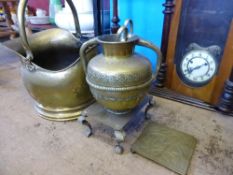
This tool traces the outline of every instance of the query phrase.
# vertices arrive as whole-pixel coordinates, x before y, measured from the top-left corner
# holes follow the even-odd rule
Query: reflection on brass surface
[[[194,137],[179,131],[169,128],[168,127],[151,122],[146,127],[143,132],[138,139],[132,146],[132,151],[161,165],[165,167],[182,175],[186,175],[191,159],[191,158],[195,148],[197,140]]]
[[[25,26],[24,11],[28,0],[22,0],[19,2],[18,11],[19,31],[21,39],[21,43],[25,53],[18,47],[11,46],[17,50],[22,54],[26,55],[19,55],[22,65],[21,72],[24,85],[31,96],[35,101],[37,111],[46,119],[60,121],[71,120],[77,118],[80,114],[80,110],[89,105],[93,102],[93,98],[90,92],[87,84],[85,80],[85,77],[78,53],[82,43],[80,40],[81,35],[80,30],[77,13],[71,0],[66,0],[71,7],[74,18],[76,29],[76,37],[68,31],[56,28],[40,32],[32,36],[27,38],[25,31]],[[88,59],[96,55],[96,48],[92,47],[87,50]]]
[[[103,35],[90,40],[83,44],[80,50],[80,56],[83,63],[84,69],[86,73],[86,80],[89,86],[91,91],[97,102],[104,106],[106,109],[120,113],[125,111],[129,111],[138,105],[141,101],[147,92],[152,82],[156,76],[160,65],[162,56],[160,50],[150,42],[142,40],[142,39],[131,33],[128,33],[128,29],[124,25],[118,30],[121,31],[117,34],[107,35]],[[136,45],[147,47],[155,51],[158,56],[157,60],[156,71],[153,75],[151,65],[148,59],[141,55],[134,53],[134,50]],[[89,46],[101,44],[103,49],[103,53],[96,56],[88,62],[86,59],[85,51]],[[132,29],[132,23],[129,19],[125,25],[129,22]]]

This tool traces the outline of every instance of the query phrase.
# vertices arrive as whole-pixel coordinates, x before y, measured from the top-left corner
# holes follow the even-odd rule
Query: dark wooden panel
[[[233,11],[232,9],[233,5],[233,1],[225,0],[204,0],[206,1],[200,0],[183,0],[183,6],[181,14],[181,22],[179,27],[178,38],[176,48],[175,63],[179,65],[180,58],[184,55],[186,50],[183,48],[187,48],[189,44],[194,42],[204,47],[207,47],[211,45],[219,45],[222,49],[224,48],[228,32],[233,15]],[[221,55],[217,58],[220,62]]]
[[[95,36],[100,35],[102,34],[101,25],[102,27],[101,22],[101,4],[100,0],[93,0],[93,6],[94,10],[93,8],[94,14],[94,28]]]
[[[94,28],[95,36],[99,35],[106,34],[110,33],[110,0],[93,0],[93,4],[94,18]]]

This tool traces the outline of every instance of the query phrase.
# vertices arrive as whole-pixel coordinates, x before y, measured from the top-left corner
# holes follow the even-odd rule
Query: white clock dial
[[[216,62],[214,58],[208,51],[202,50],[193,50],[195,51],[191,51],[184,56],[181,63],[181,71],[183,75],[187,80],[192,82],[195,83],[201,83],[209,81],[214,75],[216,71],[217,67]]]

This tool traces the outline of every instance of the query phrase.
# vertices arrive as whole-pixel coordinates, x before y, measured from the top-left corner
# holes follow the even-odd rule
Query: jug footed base
[[[87,107],[96,101],[94,100],[89,101],[89,102],[74,108],[70,108],[63,110],[65,109],[49,109],[49,110],[40,105],[36,103],[35,106],[36,111],[39,113],[40,117],[44,118],[44,119],[52,121],[68,121],[75,120],[80,116],[82,111]]]

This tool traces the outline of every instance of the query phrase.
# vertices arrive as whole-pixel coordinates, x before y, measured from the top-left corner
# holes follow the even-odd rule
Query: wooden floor
[[[145,175],[173,175],[176,174],[152,162],[137,155],[130,153],[129,149],[131,142],[126,143],[126,151],[122,156],[114,154],[112,145],[115,144],[110,137],[102,130],[98,131],[92,138],[86,138],[83,134],[83,127],[77,122],[52,122],[40,118],[33,108],[33,101],[25,89],[22,83],[20,73],[20,63],[17,57],[7,55],[2,53],[7,51],[0,46],[1,57],[0,58],[0,175],[40,175],[44,174],[49,175]],[[194,153],[188,175],[233,175],[233,118],[224,116],[220,114],[175,102],[157,97],[155,97],[157,104],[150,112],[153,121],[160,123],[195,136],[198,140],[198,144]],[[137,133],[133,136],[135,137],[140,133]]]

